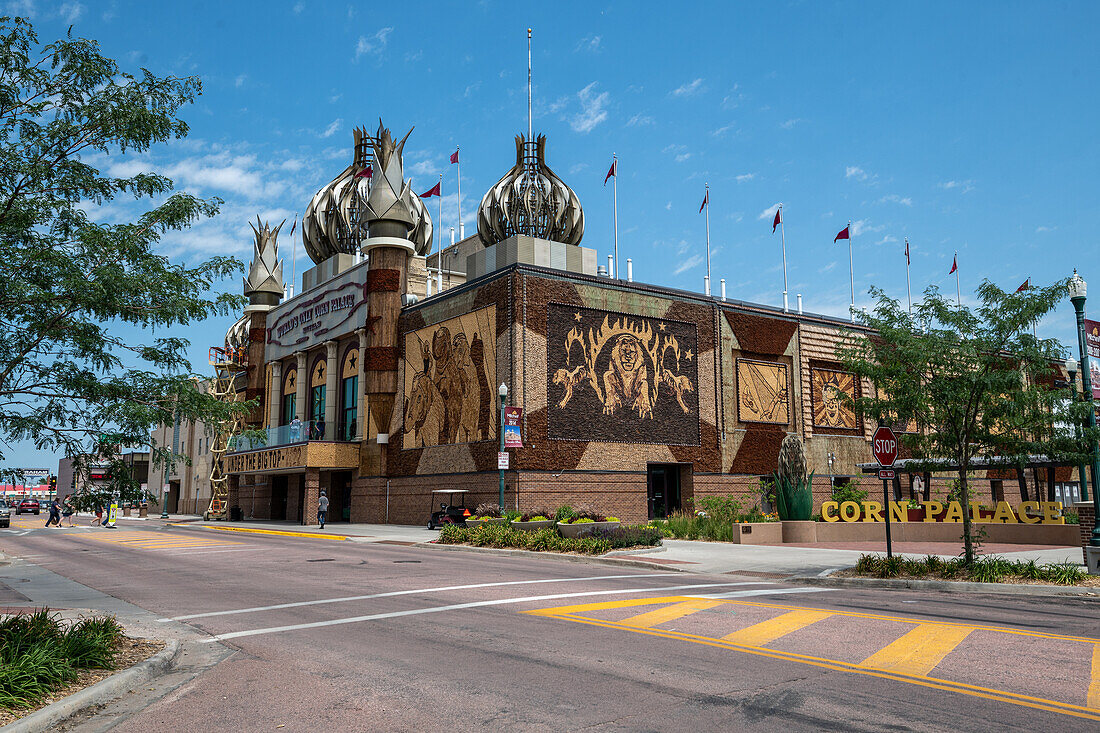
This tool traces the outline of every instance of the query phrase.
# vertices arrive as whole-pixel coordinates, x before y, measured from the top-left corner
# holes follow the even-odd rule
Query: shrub
[[[859,504],[868,499],[868,492],[849,484],[838,486],[833,488],[832,495],[832,500],[841,503],[848,501],[853,501]]]
[[[526,511],[519,517],[518,521],[522,522],[545,521],[550,519],[555,516],[555,512],[545,508],[538,508]]]
[[[478,505],[474,512],[474,518],[480,519],[497,518],[502,517],[504,509],[499,504],[491,503],[483,503]]]
[[[1078,512],[1075,510],[1064,510],[1063,513],[1065,524],[1079,525],[1080,519]]]
[[[700,499],[698,503],[705,515],[710,518],[729,523],[735,522],[744,513],[740,501],[730,496],[708,496]]]
[[[116,646],[122,637],[122,629],[112,617],[94,617],[67,623],[46,608],[30,614],[9,616],[0,620],[0,707],[11,710],[31,707],[75,676],[79,668],[109,669],[113,667]]]
[[[537,551],[571,552],[596,555],[608,552],[613,548],[607,539],[590,537],[571,539],[562,538],[553,528],[546,528],[531,532],[513,529],[507,525],[497,524],[495,525],[482,525],[472,529],[448,525],[441,529],[439,544],[467,544],[484,547],[525,549]]]
[[[596,529],[593,534],[594,538],[607,540],[613,549],[620,549],[641,546],[656,546],[661,544],[661,533],[659,529],[651,526],[642,525],[603,529]]]
[[[563,505],[557,509],[554,515],[555,521],[560,522],[566,521],[576,515],[576,513],[570,505]]]
[[[1053,583],[1065,585],[1073,585],[1079,583],[1084,576],[1079,565],[1071,562],[1065,562],[1061,563],[1053,563],[1045,565],[1042,568],[1045,579]]]

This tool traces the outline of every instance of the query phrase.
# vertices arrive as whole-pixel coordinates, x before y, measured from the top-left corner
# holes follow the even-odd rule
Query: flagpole
[[[852,241],[853,233],[851,227],[851,220],[848,220],[848,234],[850,262],[851,303],[851,321],[855,322],[854,284],[854,267]]]
[[[530,143],[533,135],[532,106],[532,62],[531,47],[532,29],[528,27],[528,141]]]
[[[907,236],[905,239],[906,251],[907,290],[908,308],[909,314],[911,314],[912,306],[910,272],[910,265],[909,244]]]
[[[707,273],[705,285],[705,294],[710,296],[710,278],[711,274],[710,259],[710,238],[709,215],[709,183],[705,183],[706,223],[706,245],[707,267]]]
[[[612,276],[614,279],[618,279],[617,273],[619,261],[618,248],[618,228],[617,205],[617,181],[618,177],[617,162],[617,155],[613,152],[613,168],[615,173],[613,187],[614,215],[614,272]]]
[[[443,229],[442,218],[442,182],[443,176],[441,172],[439,176],[438,216],[438,229],[439,233],[437,251],[437,292],[442,292],[442,233]]]
[[[459,240],[464,239],[464,226],[461,209],[461,157],[460,154],[456,163],[457,167],[457,182],[458,204],[459,232]],[[456,156],[460,152],[460,147],[456,145]]]
[[[296,259],[297,241],[295,238],[293,243],[292,264],[292,273],[291,296],[292,298],[296,284]],[[295,216],[295,224],[296,222],[296,214]],[[292,230],[295,228],[292,225]]]
[[[959,273],[957,265],[957,251],[956,249],[954,256],[955,272],[956,276],[957,290],[957,304],[961,309],[961,290],[959,282]]]
[[[783,306],[784,312],[789,312],[788,297],[788,292],[787,271],[785,249],[785,217],[782,215],[783,205],[781,202],[779,206],[780,224],[782,247],[783,277],[784,284],[783,287]]]

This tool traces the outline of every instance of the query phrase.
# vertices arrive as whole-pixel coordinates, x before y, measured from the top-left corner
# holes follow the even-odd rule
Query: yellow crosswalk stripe
[[[693,614],[700,611],[724,605],[722,601],[701,599],[691,599],[680,603],[671,605],[651,611],[633,616],[620,622],[624,625],[639,628],[648,628]]]
[[[1091,670],[1091,681],[1088,689],[1088,693],[1086,705],[1090,708],[1100,710],[1100,642],[1093,645],[1092,663]]]
[[[921,624],[898,639],[862,661],[861,666],[913,675],[926,676],[975,629],[972,628],[934,624]]]
[[[813,609],[791,611],[724,636],[721,639],[737,644],[748,646],[763,646],[781,637],[834,615],[832,612]]]
[[[555,616],[597,610],[604,610],[647,605],[655,605],[686,600],[684,596],[671,596],[667,597],[641,598],[613,601],[598,602],[525,611],[527,615],[548,616]]]

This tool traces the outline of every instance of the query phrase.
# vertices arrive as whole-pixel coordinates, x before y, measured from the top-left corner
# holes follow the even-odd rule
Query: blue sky
[[[449,153],[462,146],[462,212],[470,235],[481,196],[513,163],[513,135],[526,129],[526,28],[534,28],[534,130],[548,135],[548,164],[578,192],[587,217],[583,246],[596,248],[603,263],[612,243],[611,185],[601,185],[614,151],[619,155],[620,255],[633,258],[635,280],[701,291],[705,265],[704,217],[698,211],[706,181],[710,184],[713,283],[726,277],[729,297],[780,305],[782,286],[779,234],[770,233],[773,205],[784,202],[790,299],[802,292],[806,310],[845,316],[849,299],[847,247],[831,239],[853,219],[857,306],[873,284],[905,301],[904,237],[911,239],[913,295],[934,283],[953,295],[952,254],[958,250],[964,301],[984,277],[1013,289],[1029,276],[1044,284],[1079,268],[1100,295],[1096,240],[1100,47],[1094,42],[1100,7],[1093,3],[885,3],[871,2],[695,3],[597,2],[374,3],[273,1],[258,3],[0,1],[0,9],[32,17],[43,40],[59,37],[71,23],[74,35],[97,39],[127,70],[202,77],[204,96],[182,115],[192,124],[189,139],[139,156],[102,158],[102,169],[118,174],[153,169],[169,174],[180,189],[225,199],[223,214],[163,243],[166,254],[190,261],[228,252],[247,260],[252,246],[248,218],[291,219],[351,158],[351,127],[383,121],[397,133],[417,126],[406,147],[406,171],[424,191],[444,173],[444,229],[456,223],[457,201]],[[221,341],[228,319],[186,327],[196,370],[204,372],[207,347]],[[1041,334],[1076,343],[1068,302],[1038,327]],[[10,455],[18,465],[55,465],[50,457],[21,446]],[[120,203],[101,212],[108,221],[133,216],[134,207]],[[311,265],[298,241],[297,273]],[[281,253],[290,260],[294,242],[283,235]]]

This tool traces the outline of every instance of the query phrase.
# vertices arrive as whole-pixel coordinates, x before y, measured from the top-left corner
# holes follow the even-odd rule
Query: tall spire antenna
[[[533,135],[532,98],[532,64],[531,47],[532,29],[528,27],[528,99],[528,142],[532,141]]]

